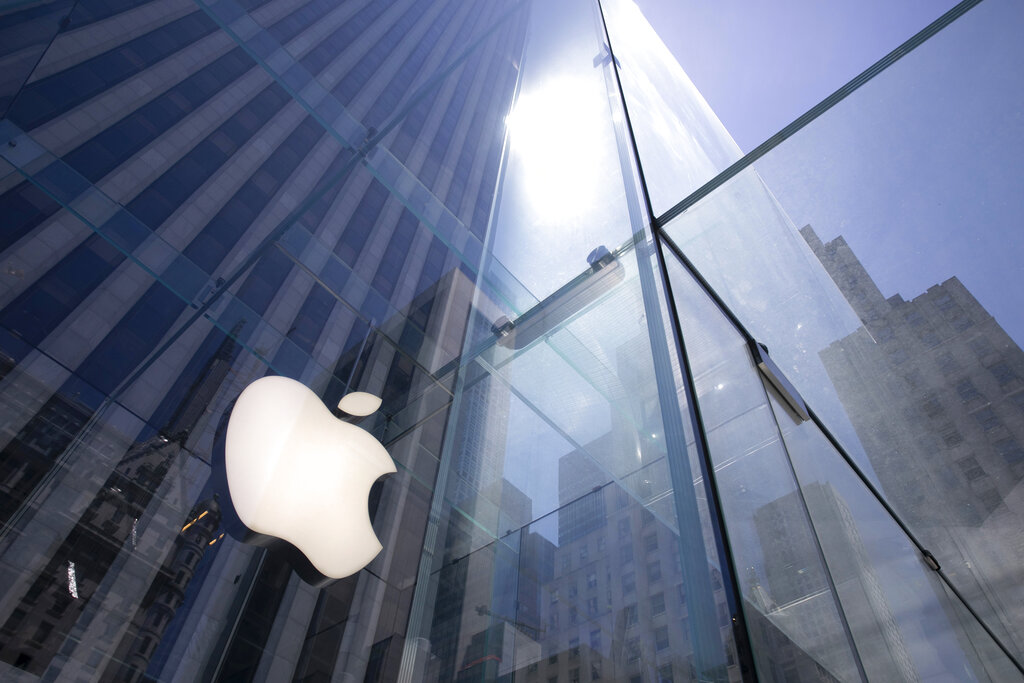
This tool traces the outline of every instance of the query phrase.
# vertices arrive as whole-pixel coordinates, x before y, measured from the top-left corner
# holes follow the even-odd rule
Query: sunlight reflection
[[[579,213],[579,205],[593,200],[595,189],[600,186],[601,152],[595,141],[601,139],[608,108],[593,87],[576,79],[563,77],[550,80],[521,95],[506,121],[511,137],[511,148],[514,159],[522,164],[526,199],[536,216],[546,222],[562,222]]]

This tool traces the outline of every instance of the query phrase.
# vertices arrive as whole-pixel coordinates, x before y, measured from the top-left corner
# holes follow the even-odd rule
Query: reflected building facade
[[[21,65],[33,48],[38,62],[4,101],[4,145],[8,153],[3,189],[5,279],[2,311],[5,401],[3,471],[4,666],[11,672],[124,680],[277,675],[283,665],[314,679],[341,666],[365,668],[386,681],[401,647],[388,641],[405,630],[397,611],[407,585],[384,582],[357,591],[354,579],[317,592],[300,583],[282,558],[242,546],[219,555],[224,542],[208,476],[218,421],[242,385],[266,372],[295,375],[335,398],[354,386],[381,394],[390,423],[373,425],[378,433],[411,428],[440,405],[434,394],[449,394],[430,373],[458,356],[474,286],[441,240],[357,162],[380,127],[397,120],[376,147],[396,156],[461,226],[463,242],[481,239],[494,190],[502,142],[500,121],[510,104],[524,32],[522,13],[466,3],[311,3],[292,1],[202,7],[190,3],[138,2],[67,5],[56,22],[50,2],[3,15],[4,35],[35,35],[38,43],[5,42]],[[426,514],[415,491],[375,495],[388,504],[393,561],[415,568]],[[434,71],[453,62],[468,40],[499,33],[461,66],[457,87],[424,88]],[[286,60],[283,70],[312,79],[322,90],[300,94],[260,66],[257,51],[268,46]],[[420,424],[407,464],[428,479],[435,474],[415,451],[437,449],[438,427]],[[344,139],[322,119],[326,107],[364,122],[359,140]],[[251,19],[247,44],[238,44],[225,29],[242,15]],[[360,634],[367,642],[346,642],[340,636],[347,619]],[[200,565],[203,585],[191,585]]]
[[[719,400],[688,365],[671,323],[677,316],[643,204],[645,195],[622,105],[635,92],[664,123],[641,132],[642,142],[663,138],[687,188],[732,163],[739,151],[634,6],[618,0],[553,3],[381,0],[57,0],[0,10],[0,531],[0,675],[4,680],[643,681],[855,680],[864,673],[914,680],[922,666],[904,647],[855,515],[834,488],[797,480],[748,509],[721,503],[747,490],[725,482],[752,459],[708,457],[697,408]],[[294,377],[333,405],[350,390],[378,393],[383,407],[361,425],[386,444],[399,472],[374,486],[366,506],[384,550],[362,572],[318,587],[299,579],[285,550],[248,545],[231,535],[226,491],[215,473],[231,404],[248,383],[268,373]],[[965,368],[954,369],[966,403],[1000,386],[1004,402],[947,419],[963,436],[977,424],[997,455],[964,452],[954,461],[990,509],[979,512],[978,529],[994,523],[1016,490],[1021,436],[998,421],[1014,402],[1024,369],[995,339],[985,386]],[[845,553],[857,578],[823,571]],[[815,563],[814,581],[801,585],[792,565]],[[734,549],[758,545],[748,566],[736,566]],[[943,666],[958,671],[975,661],[957,652]],[[827,543],[814,533],[820,523],[841,528]],[[649,75],[674,87],[648,88],[636,80]],[[899,468],[895,456],[882,455],[875,469]],[[950,321],[982,319],[966,308]],[[772,453],[786,457],[775,431]]]
[[[1022,594],[1016,570],[1024,560],[1024,486],[1024,352],[955,276],[908,301],[898,294],[885,298],[842,236],[823,244],[809,225],[800,232],[863,322],[863,328],[821,350],[821,357],[889,500],[944,558],[955,558],[956,566],[975,589],[984,592],[996,587],[1006,598]],[[992,602],[1000,621],[1009,626],[1024,623],[1020,599]]]

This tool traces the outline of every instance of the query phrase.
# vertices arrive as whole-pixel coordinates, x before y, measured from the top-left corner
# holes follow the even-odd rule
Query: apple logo
[[[369,490],[380,476],[396,472],[396,466],[381,443],[364,429],[336,418],[313,392],[300,382],[280,376],[266,376],[251,383],[236,400],[228,421],[224,445],[224,461],[227,489],[238,520],[257,537],[242,539],[265,546],[280,538],[298,550],[317,573],[330,579],[346,578],[364,567],[383,549],[371,525],[368,509]],[[357,391],[342,398],[338,409],[356,416],[368,416],[380,407],[381,398]]]

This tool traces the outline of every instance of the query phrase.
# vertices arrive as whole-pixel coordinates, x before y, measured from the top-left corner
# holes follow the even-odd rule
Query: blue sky
[[[909,299],[956,275],[1022,347],[1024,343],[1024,286],[1024,86],[1024,43],[1019,37],[1024,26],[1024,4],[1013,0],[986,0],[754,165],[798,226],[810,222],[825,241],[842,233],[886,296],[898,293]],[[956,3],[870,0],[855,3],[785,0],[774,2],[670,2],[666,0],[639,0],[640,6],[743,150],[748,152]]]
[[[853,2],[820,0],[637,0],[638,5],[743,150],[748,152],[956,4],[951,0],[864,0]]]

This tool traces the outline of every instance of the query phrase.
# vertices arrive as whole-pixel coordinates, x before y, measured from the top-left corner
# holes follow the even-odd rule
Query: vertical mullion
[[[610,68],[623,114],[631,173],[623,172],[625,182],[634,172],[639,181],[639,193],[643,199],[646,224],[650,226],[665,300],[683,380],[682,384],[702,474],[723,581],[741,673],[744,681],[754,681],[758,679],[745,618],[740,602],[742,594],[737,579],[736,567],[722,511],[721,499],[709,450],[707,434],[698,403],[694,377],[682,332],[673,292],[667,273],[659,223],[653,209],[610,36],[601,0],[595,0],[609,54]],[[669,445],[669,425],[680,418],[681,411],[675,399],[675,382],[671,372],[658,372],[658,357],[663,356],[663,363],[667,363],[670,352],[660,314],[654,274],[649,262],[645,241],[637,240],[637,254],[653,353],[655,357],[659,396],[666,423],[666,440]],[[682,514],[689,511],[680,510],[682,487],[693,487],[693,482],[680,471],[682,465],[669,450],[670,474],[674,491],[680,532],[684,527]],[[704,637],[694,633],[694,657],[699,655],[698,646],[706,650],[711,646]],[[687,549],[680,542],[681,560],[685,568]],[[675,416],[667,415],[668,401],[676,407]],[[681,442],[684,455],[686,445],[685,438]],[[663,383],[672,385],[669,392]]]

